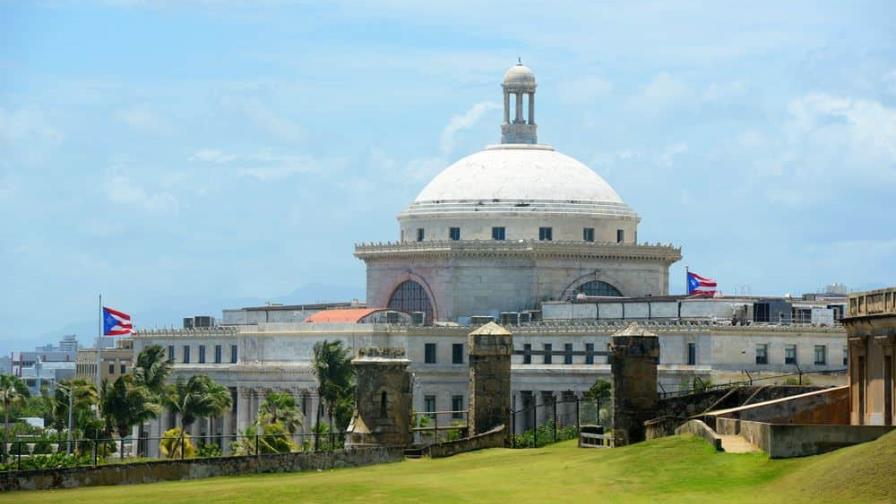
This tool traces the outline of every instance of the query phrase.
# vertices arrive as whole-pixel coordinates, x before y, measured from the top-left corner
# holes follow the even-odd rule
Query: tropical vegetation
[[[342,431],[347,427],[352,415],[354,399],[354,371],[351,365],[351,352],[343,346],[342,341],[325,341],[314,344],[313,351],[312,369],[318,381],[318,394],[319,398],[315,424],[319,432],[321,424],[320,419],[324,408],[326,408],[330,432]],[[320,435],[314,437],[318,449]]]

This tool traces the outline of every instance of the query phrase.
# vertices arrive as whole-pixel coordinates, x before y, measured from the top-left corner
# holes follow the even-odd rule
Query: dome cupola
[[[537,144],[536,126],[534,116],[534,109],[535,105],[534,96],[537,85],[534,74],[531,70],[520,62],[506,71],[502,85],[504,98],[502,132],[502,144]],[[524,112],[524,97],[527,97],[528,107]],[[514,109],[511,115],[511,105]]]

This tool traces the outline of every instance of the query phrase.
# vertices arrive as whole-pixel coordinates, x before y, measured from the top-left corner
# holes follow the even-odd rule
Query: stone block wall
[[[257,456],[244,456],[145,462],[141,463],[107,465],[103,466],[0,473],[0,491],[23,490],[40,490],[108,485],[119,485],[197,479],[219,476],[229,476],[260,473],[296,472],[360,466],[400,461],[404,459],[403,448],[370,448],[329,452],[306,453],[268,454]]]
[[[657,336],[638,330],[635,325],[613,336],[611,348],[611,360],[613,379],[613,400],[614,440],[616,447],[645,440],[645,430],[644,423],[655,416],[657,400],[657,367],[660,349]]]
[[[410,422],[412,405],[412,391],[410,374],[407,369],[410,363],[405,357],[404,348],[361,348],[358,357],[352,360],[356,378],[355,402],[356,408],[349,426],[349,446],[408,446],[411,442]]]
[[[513,350],[513,342],[511,333],[495,323],[489,323],[470,333],[468,337],[469,367],[469,423],[471,436],[489,431],[499,425],[508,425],[511,403],[511,357]]]

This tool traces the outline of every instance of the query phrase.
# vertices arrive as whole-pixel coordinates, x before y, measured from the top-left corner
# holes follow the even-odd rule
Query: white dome
[[[515,88],[519,87],[530,88],[535,88],[536,84],[534,73],[531,69],[525,66],[520,63],[511,67],[506,71],[503,82],[503,87],[511,87]]]
[[[438,174],[418,195],[414,202],[436,202],[480,200],[525,200],[571,202],[602,202],[623,203],[622,199],[606,181],[584,164],[547,146],[539,145],[503,144],[490,147],[459,160]]]

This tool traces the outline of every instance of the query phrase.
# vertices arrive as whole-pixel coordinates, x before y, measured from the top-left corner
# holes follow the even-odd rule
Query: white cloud
[[[683,142],[679,142],[667,147],[659,157],[657,162],[662,166],[669,166],[673,165],[675,158],[688,152],[688,145]]]
[[[236,159],[236,156],[232,154],[228,154],[216,149],[203,148],[196,151],[189,159],[191,161],[195,161],[219,164],[228,163]]]
[[[646,84],[643,88],[639,98],[643,101],[645,106],[653,108],[663,108],[677,103],[688,97],[691,93],[690,89],[685,83],[665,71],[655,76],[648,84]]]
[[[489,111],[503,108],[497,103],[488,101],[475,104],[468,110],[464,114],[452,116],[448,123],[443,130],[440,139],[440,148],[443,155],[450,154],[454,149],[458,132],[472,127]]]
[[[896,69],[889,71],[882,79],[882,80],[888,92],[892,94],[896,95]]]
[[[114,174],[106,179],[104,186],[106,197],[113,203],[131,206],[153,213],[176,213],[178,209],[178,202],[172,194],[165,192],[149,193],[125,175]]]
[[[43,143],[58,143],[64,138],[63,134],[48,122],[43,112],[33,109],[26,109],[10,110],[0,107],[0,142],[12,144],[19,144],[26,141],[35,141]]]
[[[888,176],[896,176],[896,109],[889,108],[877,101],[834,96],[821,93],[813,93],[792,101],[788,107],[791,118],[790,129],[791,139],[824,148],[824,152],[833,152],[845,148],[847,152],[842,152],[851,165],[842,168],[863,166],[871,172]]]
[[[707,102],[715,102],[728,100],[742,96],[747,91],[747,87],[742,81],[735,81],[733,82],[712,82],[703,92],[702,99]]]
[[[613,91],[613,85],[609,81],[597,76],[589,76],[559,83],[558,89],[561,101],[570,104],[591,104],[608,95]]]
[[[168,129],[168,123],[160,114],[148,105],[144,104],[138,104],[116,112],[116,117],[134,130],[142,132],[155,133],[163,132]]]
[[[306,135],[304,129],[297,123],[273,110],[258,98],[241,98],[225,97],[223,101],[225,106],[233,107],[248,118],[255,126],[269,133],[282,140],[289,142],[298,142]]]

